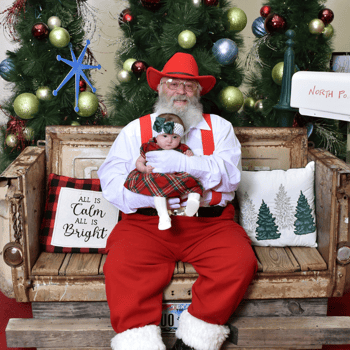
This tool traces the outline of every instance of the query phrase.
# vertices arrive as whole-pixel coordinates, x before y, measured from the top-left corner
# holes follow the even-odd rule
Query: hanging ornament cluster
[[[27,142],[34,140],[34,130],[30,127],[26,126],[25,121],[14,117],[10,115],[10,119],[7,124],[5,143],[9,148],[16,148],[22,150],[27,146]]]
[[[193,47],[196,43],[196,37],[194,33],[192,31],[188,30],[183,30],[178,36],[178,42],[181,47],[185,49],[189,49]]]
[[[13,72],[15,68],[15,66],[12,59],[10,58],[5,58],[0,64],[0,75],[4,80],[9,81],[10,81],[10,76],[11,72]]]
[[[130,8],[127,8],[123,10],[118,17],[118,23],[120,26],[124,24],[130,23],[134,20],[134,16],[131,13],[131,12]]]
[[[159,0],[141,0],[141,4],[147,9],[153,11],[157,11],[161,6],[161,1]]]
[[[287,23],[284,17],[275,13],[270,13],[266,18],[264,23],[265,29],[268,33],[272,34],[278,32],[282,32],[286,30],[287,24]]]
[[[229,30],[235,31],[238,32],[242,31],[246,26],[247,22],[247,17],[244,11],[239,8],[235,7],[232,8],[227,11],[228,24],[229,22]]]
[[[212,49],[213,54],[216,59],[220,64],[225,65],[229,65],[233,63],[236,59],[238,55],[238,48],[234,41],[231,41],[233,40],[227,38],[223,38],[216,41],[213,46]]]
[[[334,32],[334,28],[333,27],[330,23],[332,22],[334,18],[334,14],[332,10],[331,10],[327,8],[321,10],[318,14],[318,18],[316,19],[311,20],[309,24],[309,30],[311,34],[318,35],[322,34],[323,35],[325,39],[329,39],[333,36]]]

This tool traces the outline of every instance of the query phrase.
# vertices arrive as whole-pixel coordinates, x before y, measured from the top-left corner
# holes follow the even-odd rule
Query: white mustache
[[[181,95],[177,95],[179,96],[174,96],[171,98],[171,102],[176,101],[186,101],[190,102],[190,100],[187,96]]]

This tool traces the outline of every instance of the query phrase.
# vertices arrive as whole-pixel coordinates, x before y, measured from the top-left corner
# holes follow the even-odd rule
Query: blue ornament
[[[14,70],[15,66],[12,59],[11,58],[7,58],[0,63],[0,75],[4,80],[9,81],[10,81],[9,78],[10,73]]]
[[[265,18],[261,17],[259,17],[255,19],[252,25],[252,31],[255,36],[259,38],[260,37],[262,37],[267,34],[264,24],[265,20]]]
[[[218,62],[219,63],[223,65],[229,65],[233,63],[237,57],[238,55],[238,48],[234,41],[230,39],[220,39],[214,43],[212,50],[214,56]]]

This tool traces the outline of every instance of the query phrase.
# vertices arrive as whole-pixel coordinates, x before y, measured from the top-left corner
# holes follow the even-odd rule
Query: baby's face
[[[162,149],[167,150],[173,149],[177,148],[180,143],[181,139],[179,135],[175,134],[161,134],[156,137],[157,143]]]

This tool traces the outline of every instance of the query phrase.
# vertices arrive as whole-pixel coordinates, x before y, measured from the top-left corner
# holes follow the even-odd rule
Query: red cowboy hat
[[[216,82],[215,76],[198,76],[198,66],[193,56],[189,54],[180,52],[173,55],[165,65],[161,72],[151,67],[147,68],[147,80],[149,85],[152,89],[156,91],[162,77],[174,78],[186,80],[194,80],[198,81],[202,88],[201,95],[208,93],[214,86]]]

